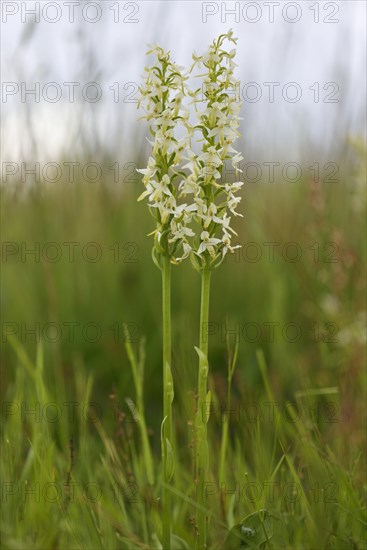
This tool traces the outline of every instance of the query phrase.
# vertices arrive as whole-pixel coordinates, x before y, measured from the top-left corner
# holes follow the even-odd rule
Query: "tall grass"
[[[135,204],[137,185],[123,190],[77,185],[2,190],[2,207],[11,213],[3,227],[3,243],[17,243],[20,248],[11,255],[3,247],[2,344],[2,545],[6,548],[159,548],[161,516],[159,460],[161,384],[160,302],[158,270],[151,268],[148,234],[150,227],[143,206]],[[228,259],[213,279],[213,300],[210,319],[211,371],[208,384],[212,394],[211,423],[208,428],[209,467],[205,511],[210,517],[209,548],[228,548],[246,534],[267,548],[365,548],[365,484],[364,335],[365,289],[365,209],[363,185],[363,159],[351,148],[340,183],[316,185],[307,179],[292,185],[246,184],[247,220],[238,222],[239,242],[261,244],[262,257],[254,262],[250,253]],[[195,470],[192,451],[195,408],[196,357],[190,346],[198,330],[196,319],[200,277],[185,265],[178,271],[172,298],[173,375],[178,383],[174,408],[175,489],[171,491],[171,517],[176,547],[194,547],[196,536]],[[56,262],[29,254],[22,259],[20,243],[44,245],[52,241],[61,245],[66,242],[99,243],[104,253],[97,263],[76,254],[73,262],[65,254]],[[64,329],[63,337],[52,344],[52,331],[38,337],[27,331],[51,322],[65,328],[65,323],[77,322],[73,339]],[[303,252],[298,262],[285,262],[282,253],[285,244],[297,241]],[[302,329],[302,337],[292,343],[282,335],[282,327],[294,322]],[[94,322],[103,329],[100,339],[92,344],[80,328]],[[226,348],[234,355],[238,339],[236,367],[228,376]],[[264,243],[279,242],[272,262],[266,257]],[[243,329],[249,322],[262,328],[259,338]],[[281,323],[272,341],[264,323]],[[135,349],[145,334],[145,370],[142,344],[137,357]],[[120,243],[120,259],[115,262],[116,241]],[[136,242],[135,248],[122,249],[125,244]],[[232,388],[228,404],[228,383]]]

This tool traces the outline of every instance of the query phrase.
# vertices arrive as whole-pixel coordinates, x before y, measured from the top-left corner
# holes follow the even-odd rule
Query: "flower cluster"
[[[193,249],[195,253],[192,257],[195,266],[200,269],[207,258],[212,266],[217,266],[222,262],[227,252],[232,252],[238,246],[232,246],[231,237],[236,234],[230,225],[232,216],[241,216],[236,209],[241,199],[237,194],[244,182],[238,181],[233,183],[223,182],[223,170],[226,161],[231,162],[236,174],[240,172],[238,165],[243,158],[233,147],[233,143],[239,136],[239,113],[241,106],[239,99],[239,81],[233,76],[236,65],[234,61],[236,50],[232,48],[229,52],[222,47],[226,39],[231,43],[236,44],[232,31],[222,35],[210,45],[207,52],[201,56],[193,55],[194,63],[192,69],[196,67],[203,68],[203,72],[199,75],[202,79],[203,85],[192,94],[194,100],[198,122],[194,129],[199,132],[202,145],[200,154],[192,153],[185,167],[189,169],[190,175],[182,185],[181,192],[183,196],[193,195],[193,201],[196,206],[195,216],[198,223],[199,234],[193,240]]]
[[[189,110],[183,106],[183,98],[188,94],[186,84],[188,77],[182,73],[182,68],[171,61],[170,52],[166,52],[159,46],[155,46],[147,53],[156,55],[156,63],[151,67],[145,67],[145,73],[144,86],[139,88],[140,95],[138,107],[143,103],[146,114],[142,117],[150,121],[150,131],[154,140],[149,142],[153,148],[146,169],[137,170],[143,174],[145,190],[140,196],[138,200],[148,197],[148,203],[151,211],[157,222],[157,226],[154,232],[155,238],[155,245],[153,249],[153,258],[156,264],[160,266],[159,258],[161,254],[174,258],[187,235],[192,235],[187,226],[191,222],[188,204],[179,205],[177,201],[178,189],[177,178],[183,177],[179,169],[182,162],[184,153],[189,146],[192,131],[191,126],[188,122]],[[178,139],[177,134],[181,125],[185,129],[184,137]]]
[[[157,62],[152,68],[146,68],[145,86],[140,89],[140,102],[144,101],[147,119],[151,121],[151,132],[154,138],[151,155],[146,169],[141,171],[146,189],[140,198],[148,197],[149,204],[157,220],[154,255],[156,263],[160,253],[169,255],[173,263],[178,263],[190,256],[195,267],[200,270],[208,260],[212,268],[222,262],[227,252],[233,252],[235,247],[231,243],[232,236],[236,234],[230,225],[232,216],[240,216],[236,209],[241,199],[238,194],[243,182],[228,183],[222,181],[222,173],[226,161],[230,161],[236,173],[240,172],[238,165],[244,157],[231,146],[238,136],[240,102],[238,98],[239,83],[234,76],[236,49],[227,51],[222,47],[225,40],[237,44],[231,30],[214,41],[203,56],[192,55],[194,62],[191,70],[203,67],[204,72],[198,76],[202,78],[203,86],[192,92],[187,87],[188,75],[183,75],[181,68],[171,62],[170,55],[157,46],[148,52],[156,54]],[[189,96],[195,106],[196,124],[190,123],[190,111],[182,101]],[[201,145],[199,153],[194,152],[192,145],[195,136]],[[180,125],[184,130],[184,137],[177,139],[177,129]],[[179,205],[180,198],[185,201]]]

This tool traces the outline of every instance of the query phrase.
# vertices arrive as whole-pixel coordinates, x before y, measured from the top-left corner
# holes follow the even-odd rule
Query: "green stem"
[[[145,419],[143,390],[144,368],[143,346],[142,341],[139,356],[139,364],[129,340],[129,333],[126,325],[124,325],[124,329],[126,341],[125,344],[132,371],[136,394],[136,402],[138,413],[137,422],[141,433],[143,454],[145,463],[147,478],[150,485],[154,485],[154,471],[153,462],[146,423]]]
[[[163,324],[163,413],[164,421],[163,425],[162,450],[162,477],[163,481],[162,498],[163,517],[162,518],[162,534],[163,550],[170,550],[171,516],[171,509],[170,494],[168,486],[169,480],[169,474],[167,466],[167,458],[168,454],[167,441],[172,442],[172,379],[170,371],[171,365],[171,268],[170,257],[164,255],[162,258],[162,302]]]
[[[224,414],[223,413],[222,420],[223,426],[221,446],[220,455],[219,478],[219,483],[220,485],[225,482],[224,475],[226,454],[227,454],[228,437],[229,425],[229,416]],[[227,386],[227,406],[228,414],[231,410],[231,403],[232,381],[233,376],[236,365],[238,355],[238,351],[239,345],[237,340],[236,342],[233,357],[231,357],[230,350],[228,334],[227,335],[228,365]]]
[[[208,405],[206,402],[207,396],[208,360],[208,333],[210,290],[211,271],[210,267],[206,265],[203,270],[202,275],[201,297],[200,320],[200,350],[206,358],[200,357],[199,362],[198,387],[197,430],[196,434],[197,454],[197,465],[196,469],[197,485],[197,502],[198,506],[196,519],[197,523],[198,536],[197,541],[197,549],[204,550],[207,548],[207,516],[205,510],[207,506],[206,501],[205,483],[207,477],[208,465],[207,424],[206,412]]]
[[[227,415],[223,415],[222,418],[223,428],[220,455],[219,480],[220,488],[225,481],[224,476],[224,472],[226,455],[228,440],[229,417]],[[227,403],[228,412],[230,411],[231,403],[231,381],[229,378],[228,382]]]

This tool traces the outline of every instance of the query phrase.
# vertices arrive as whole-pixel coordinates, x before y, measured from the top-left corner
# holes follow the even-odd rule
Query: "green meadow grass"
[[[117,188],[78,183],[67,185],[10,188],[2,191],[3,222],[2,361],[2,442],[1,465],[2,489],[2,547],[10,549],[119,548],[160,548],[161,527],[160,493],[161,351],[160,274],[151,261],[151,219],[136,201],[142,186],[133,182]],[[365,196],[361,186],[363,161],[352,155],[336,183],[316,184],[306,178],[294,184],[245,184],[244,198],[245,219],[237,221],[238,241],[245,247],[213,274],[210,320],[210,386],[213,397],[209,427],[210,480],[206,488],[210,548],[262,547],[278,549],[366,548],[365,409]],[[188,265],[173,270],[173,374],[175,382],[172,500],[172,524],[175,535],[171,548],[193,548],[195,544],[195,486],[192,441],[196,398],[197,360],[195,351],[201,278]],[[243,541],[236,536],[242,525],[246,529]]]

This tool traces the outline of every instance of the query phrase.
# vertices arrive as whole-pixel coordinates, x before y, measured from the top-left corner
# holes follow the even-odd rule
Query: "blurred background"
[[[334,2],[195,2],[191,1],[83,2],[69,6],[63,2],[29,2],[2,2],[3,34],[3,126],[6,138],[3,151],[4,157],[14,161],[33,160],[52,161],[66,155],[70,160],[88,151],[96,159],[109,153],[116,161],[135,160],[137,148],[144,147],[145,126],[137,123],[137,90],[146,60],[147,45],[158,42],[166,49],[170,49],[176,62],[187,67],[190,63],[192,51],[203,52],[216,35],[233,28],[238,39],[238,76],[241,80],[240,96],[244,100],[243,117],[243,147],[248,160],[293,160],[304,159],[307,154],[326,155],[343,145],[346,134],[363,132],[365,125],[366,4],[362,1]]]
[[[47,363],[46,376],[73,391],[73,374],[80,363],[96,377],[95,396],[106,401],[113,388],[123,397],[131,392],[131,377],[124,349],[123,322],[128,323],[130,337],[135,343],[145,336],[146,356],[146,394],[152,427],[158,428],[161,411],[161,349],[160,274],[151,261],[151,238],[146,236],[154,227],[145,204],[135,202],[143,187],[135,168],[145,167],[149,153],[146,122],[138,120],[137,89],[147,58],[147,44],[157,43],[170,50],[177,64],[189,66],[193,49],[201,54],[216,36],[232,27],[238,39],[238,68],[243,102],[240,149],[243,153],[243,218],[236,223],[242,250],[226,261],[213,278],[210,346],[213,381],[220,395],[226,378],[226,334],[240,343],[235,393],[243,399],[255,395],[261,385],[254,352],[260,347],[265,353],[274,390],[280,401],[305,388],[337,387],[342,393],[343,431],[361,440],[359,395],[365,348],[365,180],[366,2],[282,2],[195,2],[191,1],[87,2],[2,2],[2,235],[3,286],[1,300],[3,335],[2,358],[5,393],[13,386],[16,358],[7,338],[13,333],[33,358],[38,340],[43,342]],[[196,376],[194,347],[198,339],[199,277],[189,264],[174,270],[173,306],[174,328],[174,374],[178,383],[194,389]],[[185,394],[177,393],[177,406],[185,406]]]

